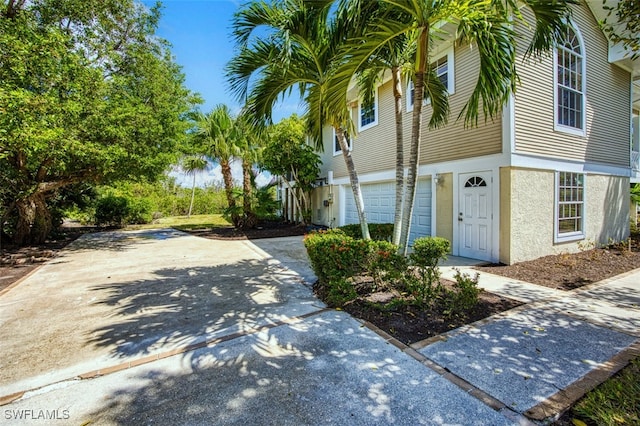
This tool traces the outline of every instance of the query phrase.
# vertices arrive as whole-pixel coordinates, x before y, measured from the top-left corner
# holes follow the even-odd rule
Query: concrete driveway
[[[318,424],[427,424],[502,425],[516,422],[510,411],[502,415],[343,312],[326,310],[302,278],[312,279],[300,238],[250,241],[218,241],[198,238],[172,230],[100,233],[84,236],[0,299],[0,399],[2,424],[43,424],[43,420],[57,424]]]
[[[0,395],[47,384],[88,372],[194,344],[220,336],[242,332],[316,311],[324,308],[297,274],[284,268],[248,241],[218,241],[199,238],[173,230],[135,232],[112,232],[87,235],[74,243],[59,256],[0,299]]]

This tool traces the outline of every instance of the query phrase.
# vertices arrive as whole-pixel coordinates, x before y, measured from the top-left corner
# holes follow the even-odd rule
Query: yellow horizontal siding
[[[501,117],[497,117],[493,121],[489,120],[485,123],[484,116],[480,114],[477,127],[464,128],[464,117],[457,121],[458,116],[475,88],[479,63],[477,52],[467,46],[462,46],[455,49],[454,70],[455,76],[455,93],[450,96],[449,101],[451,110],[447,126],[437,129],[428,129],[428,123],[431,117],[431,106],[427,105],[423,107],[423,125],[420,164],[425,164],[457,160],[492,154],[500,153],[502,149]],[[409,140],[411,133],[411,113],[406,113],[405,118],[405,134]]]
[[[586,132],[584,137],[554,130],[554,111],[553,58],[549,55],[540,60],[529,60],[519,67],[521,82],[515,97],[515,124],[516,150],[523,153],[624,166],[629,165],[629,133],[630,75],[618,67],[608,63],[608,44],[587,6],[581,5],[574,8],[573,20],[583,38],[586,64]],[[528,40],[518,46],[518,58],[523,58]],[[532,19],[531,12],[524,11],[528,18]]]

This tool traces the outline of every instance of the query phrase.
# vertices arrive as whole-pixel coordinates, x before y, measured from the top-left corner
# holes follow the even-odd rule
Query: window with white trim
[[[334,128],[333,130],[333,143],[334,141],[333,150],[333,156],[338,155],[342,153],[342,152],[336,133]],[[345,130],[344,134],[347,142],[347,145],[350,151],[352,150],[352,142],[351,138],[347,132]]]
[[[556,179],[555,238],[556,242],[570,241],[584,238],[585,220],[585,177],[583,173],[565,172],[556,172]]]
[[[584,136],[585,122],[585,64],[584,51],[580,37],[576,29],[568,27],[562,44],[556,47],[554,59],[555,71],[555,129]]]
[[[376,91],[372,102],[367,104],[361,101],[358,105],[359,127],[359,131],[365,130],[374,126],[378,124],[378,94],[376,89]]]
[[[441,56],[436,59],[431,65],[435,70],[437,76],[446,88],[449,94],[454,94],[454,52],[452,47]],[[414,102],[415,94],[414,85],[413,81],[409,81],[407,88],[407,111],[412,111]],[[423,105],[426,105],[430,102],[426,95],[423,101]]]

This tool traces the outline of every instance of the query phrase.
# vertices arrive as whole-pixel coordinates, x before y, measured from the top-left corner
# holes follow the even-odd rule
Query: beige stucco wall
[[[316,225],[331,226],[333,216],[333,212],[336,207],[334,206],[335,202],[330,202],[328,206],[323,205],[325,200],[335,200],[335,197],[331,197],[333,187],[329,186],[322,186],[314,189],[311,194],[312,216],[312,223]]]
[[[501,188],[500,261],[508,264],[537,258],[545,255],[577,252],[585,242],[600,244],[607,244],[610,240],[619,241],[628,237],[629,205],[628,187],[630,182],[627,177],[587,174],[585,181],[585,239],[563,243],[554,243],[555,172],[542,170],[511,168],[502,168],[501,173]]]
[[[499,172],[500,192],[499,206],[500,211],[499,236],[499,261],[506,264],[510,263],[511,249],[511,201],[512,197],[511,184],[511,168],[507,167],[502,167]]]
[[[436,224],[435,235],[447,239],[453,243],[453,173],[440,174],[441,180],[436,186]]]

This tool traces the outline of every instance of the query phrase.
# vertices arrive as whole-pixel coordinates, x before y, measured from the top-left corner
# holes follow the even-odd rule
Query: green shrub
[[[380,224],[378,223],[368,223],[370,235],[372,240],[385,241],[391,241],[393,234],[393,224],[387,223]],[[356,239],[362,239],[362,234],[360,224],[350,224],[337,228],[343,231],[347,235]]]
[[[368,271],[374,279],[375,285],[380,286],[386,282],[392,284],[404,278],[407,267],[406,257],[398,254],[397,246],[387,241],[372,241],[368,243],[372,248],[367,266]]]
[[[152,204],[148,199],[144,198],[128,198],[128,209],[126,217],[126,224],[145,224],[149,223],[153,220],[152,209]]]
[[[120,226],[124,225],[128,212],[128,201],[125,197],[112,194],[108,194],[96,200],[95,215],[95,221],[97,225],[103,225]]]
[[[332,280],[350,277],[361,273],[366,270],[367,250],[368,245],[366,241],[358,240],[348,236],[340,230],[333,229],[325,231],[314,232],[307,235],[304,240],[304,244],[310,259],[312,267],[321,283],[326,283]]]
[[[422,237],[415,240],[413,246],[413,252],[409,255],[410,264],[415,267],[418,278],[408,274],[406,283],[408,290],[416,297],[416,302],[420,305],[424,304],[429,298],[433,297],[435,289],[440,289],[440,273],[438,267],[438,263],[442,260],[446,259],[446,255],[450,250],[450,242],[444,238],[438,237]]]
[[[478,304],[479,298],[479,294],[481,290],[478,286],[479,275],[477,272],[473,278],[469,275],[465,273],[463,274],[458,270],[456,270],[455,278],[456,282],[453,290],[449,291],[446,298],[448,306],[447,312],[451,315],[462,314],[473,308]]]
[[[326,302],[329,307],[342,307],[348,302],[356,299],[357,295],[356,291],[352,282],[344,278],[341,278],[332,280],[327,283],[327,289]]]
[[[355,239],[339,229],[330,230],[310,233],[305,236],[304,244],[310,259],[312,267],[321,285],[326,285],[333,305],[339,306],[356,297],[355,289],[349,279],[358,275],[368,275],[373,277],[376,286],[386,282],[400,279],[406,269],[405,259],[397,254],[397,246],[385,241],[379,241]]]
[[[152,206],[150,201],[144,198],[137,198],[107,193],[96,201],[95,210],[95,223],[99,225],[122,226],[126,224],[139,224],[150,223],[152,220]]]

